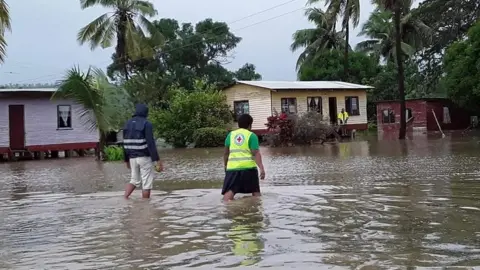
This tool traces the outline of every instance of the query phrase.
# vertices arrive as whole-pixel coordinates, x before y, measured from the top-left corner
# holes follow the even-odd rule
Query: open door
[[[24,109],[24,105],[9,105],[9,132],[10,146],[9,144],[11,150],[25,150],[25,126]]]
[[[329,97],[328,101],[329,107],[329,114],[330,122],[332,125],[337,123],[337,101],[336,97]]]

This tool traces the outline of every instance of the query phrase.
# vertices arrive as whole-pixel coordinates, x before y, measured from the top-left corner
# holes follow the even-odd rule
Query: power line
[[[296,12],[305,9],[306,8],[302,7],[273,17],[254,23],[231,31],[239,31],[267,22]],[[274,9],[278,7],[299,0],[291,0],[281,4],[258,12],[244,17],[240,19],[235,20],[234,22],[237,22],[265,12]],[[162,51],[164,53],[169,53],[178,50],[186,48],[203,42],[205,41],[198,41],[200,42],[195,42],[187,44],[183,46],[177,47],[170,50]],[[38,79],[47,78],[59,75],[58,73],[54,73],[56,74],[52,74],[30,79],[23,80],[12,83],[10,84],[17,84],[29,81],[38,80]],[[143,57],[136,60],[146,59],[150,58]],[[124,61],[123,61],[118,64],[124,63]],[[107,61],[106,61],[102,63],[107,63]]]
[[[289,0],[289,1],[276,5],[266,9],[260,11],[244,17],[231,22],[226,23],[229,24],[227,25],[233,24],[240,21],[244,20],[266,12],[288,4],[299,0]]]
[[[244,27],[232,30],[234,33],[234,31],[238,31],[263,23],[282,17],[291,14],[300,10],[304,10],[306,8],[302,7],[276,16],[266,19],[262,21],[251,24]],[[169,50],[161,51],[161,52],[165,53],[169,53],[178,50],[202,43],[203,41],[197,41],[199,42],[194,42],[178,47]],[[137,60],[148,59],[151,57],[144,57],[136,59]],[[118,62],[117,64],[121,64],[127,61],[129,59]],[[297,1],[295,0],[291,0],[290,2]],[[214,31],[217,28],[213,28]],[[248,16],[244,18],[251,17],[249,16]],[[217,29],[220,29],[220,25],[219,28]],[[151,48],[147,49],[150,50],[150,49]]]
[[[293,2],[300,1],[298,0],[290,0],[279,4],[257,12],[235,20],[227,23],[229,26],[236,23],[253,17],[264,13],[275,9],[280,7],[284,6]],[[31,66],[29,67],[34,67],[38,68],[38,66],[36,64],[35,66]],[[23,64],[19,66],[25,66],[23,67],[27,66]],[[13,61],[9,61],[10,64]],[[15,62],[18,63],[23,63],[21,62]],[[22,62],[25,63],[27,62]]]

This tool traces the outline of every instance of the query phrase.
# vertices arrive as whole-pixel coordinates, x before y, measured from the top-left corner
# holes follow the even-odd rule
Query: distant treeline
[[[55,84],[51,83],[37,83],[33,84],[8,84],[0,85],[0,89],[23,89],[42,88],[55,88],[56,86]]]

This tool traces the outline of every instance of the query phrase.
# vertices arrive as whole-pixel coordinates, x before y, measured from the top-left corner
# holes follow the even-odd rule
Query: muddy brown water
[[[433,136],[406,141],[379,141],[374,138],[336,145],[270,149],[262,148],[268,177],[262,184],[263,197],[259,200],[243,198],[226,205],[219,200],[222,175],[222,149],[162,150],[166,171],[158,175],[152,200],[142,201],[137,191],[129,201],[122,200],[122,190],[129,173],[122,163],[98,163],[90,158],[77,158],[0,164],[0,269],[213,269],[217,268],[250,269],[428,269],[440,267],[454,267],[470,269],[480,266],[480,145],[477,138],[441,138]]]

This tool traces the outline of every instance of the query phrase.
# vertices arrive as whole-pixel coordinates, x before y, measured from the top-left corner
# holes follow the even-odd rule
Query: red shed
[[[406,100],[406,105],[407,131],[417,130],[428,131],[438,131],[438,127],[434,116],[434,112],[442,129],[445,130],[455,130],[468,128],[471,122],[469,113],[455,105],[451,100],[442,98],[425,98],[421,99],[412,99]],[[386,132],[399,130],[400,124],[400,103],[397,99],[390,101],[379,101],[376,105],[378,130]]]

